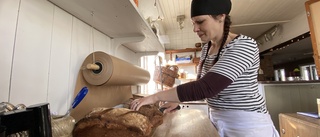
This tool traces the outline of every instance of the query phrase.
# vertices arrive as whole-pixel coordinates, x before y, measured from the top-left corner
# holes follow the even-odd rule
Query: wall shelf
[[[187,49],[182,49],[170,50],[166,50],[165,52],[166,54],[170,54],[170,60],[172,60],[173,59],[172,54],[178,53],[193,52],[193,56],[192,63],[181,63],[176,65],[181,66],[197,66],[199,62],[199,57],[196,56],[196,54],[197,52],[202,50],[202,48],[185,48]]]
[[[195,52],[200,51],[203,49],[201,48],[185,48],[187,49],[182,49],[168,50],[164,51],[166,52],[166,54],[178,53],[191,52]]]
[[[143,18],[133,0],[103,0],[105,1],[97,0],[48,0],[51,2],[66,11],[98,30],[111,38],[117,42],[113,42],[114,46],[124,45],[125,46],[134,52],[138,53],[153,52],[164,52],[164,46],[160,42],[158,38],[154,33],[144,18]]]
[[[196,63],[179,63],[181,64],[177,64],[177,66],[193,66],[198,64]]]

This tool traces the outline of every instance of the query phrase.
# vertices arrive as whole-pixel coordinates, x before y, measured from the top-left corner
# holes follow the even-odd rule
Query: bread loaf
[[[83,118],[77,122],[73,130],[73,137],[87,137],[91,136],[98,137],[149,137],[152,135],[152,131],[157,127],[162,124],[163,120],[163,114],[158,110],[156,106],[152,105],[148,105],[141,107],[139,111],[134,111],[127,108],[95,108],[88,114]]]

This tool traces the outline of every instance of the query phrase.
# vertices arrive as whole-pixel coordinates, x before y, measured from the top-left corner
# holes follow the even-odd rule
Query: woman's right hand
[[[179,103],[176,103],[168,102],[159,107],[162,108],[166,108],[163,113],[172,113],[178,110],[174,110],[178,107]]]
[[[159,101],[157,97],[156,98],[156,94],[155,94],[145,97],[133,100],[130,105],[130,109],[137,111],[139,110],[141,106],[146,105],[153,104],[158,101]]]
[[[135,100],[131,102],[130,108],[133,110],[139,110],[141,106],[145,105],[154,104],[159,101],[177,102],[181,102],[180,101],[177,94],[176,87],[174,87],[161,92],[158,92],[156,93],[143,98],[135,99]],[[168,104],[166,105],[164,106],[168,106],[169,109],[167,111],[169,112],[175,108],[176,106],[177,108],[178,103],[175,103],[170,105]]]

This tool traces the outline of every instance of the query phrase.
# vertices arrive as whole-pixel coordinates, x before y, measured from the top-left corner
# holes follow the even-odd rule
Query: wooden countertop
[[[280,113],[279,116],[282,115],[284,117],[297,119],[302,123],[303,123],[310,125],[314,125],[312,126],[319,128],[320,130],[320,119],[315,118],[307,116],[302,115],[295,113]]]
[[[182,109],[180,110],[169,114],[165,114],[163,124],[158,127],[157,128],[154,133],[152,137],[219,137],[219,136],[216,131],[216,130],[209,119],[208,115],[203,112],[203,111],[195,109]]]

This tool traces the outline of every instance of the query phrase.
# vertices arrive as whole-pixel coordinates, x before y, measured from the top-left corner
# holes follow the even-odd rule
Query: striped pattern
[[[211,98],[207,98],[207,101],[210,107],[216,109],[229,109],[236,110],[255,111],[261,113],[267,113],[264,97],[258,92],[257,74],[260,62],[259,57],[259,51],[256,42],[251,38],[247,36],[241,35],[233,40],[224,47],[220,53],[220,57],[217,63],[213,64],[214,59],[218,56],[215,55],[211,56],[208,55],[204,62],[201,74],[201,77],[205,75],[208,72],[212,72],[220,74],[232,80],[234,82],[222,91],[216,96]],[[205,45],[202,51],[201,60],[204,61],[204,57],[208,49],[208,45]]]

